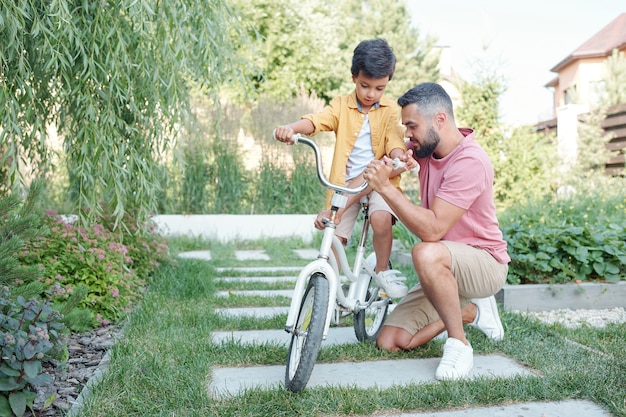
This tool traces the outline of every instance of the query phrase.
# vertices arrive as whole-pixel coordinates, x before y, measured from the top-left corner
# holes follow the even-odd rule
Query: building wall
[[[594,98],[593,92],[589,88],[593,88],[593,84],[600,81],[604,78],[605,66],[606,58],[590,58],[576,61],[565,67],[559,72],[558,83],[555,87],[554,92],[554,101],[553,118],[557,113],[556,109],[560,107],[571,103],[566,102],[566,90],[575,88],[578,95],[575,103],[582,104],[593,104],[589,102]]]
[[[576,104],[588,104],[593,105],[597,95],[596,85],[606,78],[606,63],[610,55],[602,57],[581,58],[573,61],[568,65],[560,69],[558,73],[558,79],[554,85],[553,98],[553,118],[557,118],[557,108],[568,104],[565,99],[565,92],[576,85],[578,96],[578,100]],[[626,54],[626,45],[619,50]]]

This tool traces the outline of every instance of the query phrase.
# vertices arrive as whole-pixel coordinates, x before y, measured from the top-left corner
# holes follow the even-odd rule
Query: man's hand
[[[393,169],[393,163],[391,159],[385,156],[380,160],[373,160],[366,168],[363,174],[364,178],[372,189],[378,192],[387,185],[390,185],[389,177]]]

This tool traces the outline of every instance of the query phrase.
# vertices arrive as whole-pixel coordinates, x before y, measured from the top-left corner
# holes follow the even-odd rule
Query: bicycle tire
[[[370,305],[370,306],[362,310],[355,312],[354,317],[354,329],[356,338],[360,342],[375,342],[385,321],[389,306],[386,302],[383,307]],[[368,303],[372,296],[377,298],[373,301],[381,300],[383,298],[378,294],[376,282],[371,276],[367,293],[367,297],[364,303]]]
[[[301,392],[306,386],[312,373],[321,345],[327,312],[329,292],[328,280],[321,273],[315,273],[310,279],[301,304],[295,330],[292,336],[287,359],[285,382],[286,389],[292,392]]]

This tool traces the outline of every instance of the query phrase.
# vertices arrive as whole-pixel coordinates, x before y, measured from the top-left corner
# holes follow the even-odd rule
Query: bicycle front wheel
[[[354,315],[354,328],[357,339],[361,342],[366,341],[371,342],[375,341],[385,321],[389,306],[388,300],[380,296],[377,291],[378,287],[374,279],[371,276],[364,305],[373,301],[367,308],[357,311]],[[370,299],[374,296],[374,300]]]
[[[294,392],[299,392],[304,389],[309,380],[321,346],[327,313],[329,292],[329,285],[327,280],[321,273],[316,273],[311,277],[303,298],[295,328],[291,340],[287,361],[285,380],[285,385],[288,390]]]

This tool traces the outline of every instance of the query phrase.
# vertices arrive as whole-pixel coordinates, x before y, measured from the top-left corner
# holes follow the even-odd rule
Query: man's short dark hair
[[[416,104],[421,113],[430,115],[442,111],[448,114],[449,116],[454,117],[452,100],[448,94],[441,85],[431,82],[427,82],[418,85],[409,90],[397,100],[398,104],[402,107],[412,104]]]
[[[361,41],[354,50],[352,61],[351,74],[356,77],[361,73],[367,77],[377,79],[383,78],[388,76],[391,81],[395,70],[396,59],[392,49],[385,39],[379,38]]]

